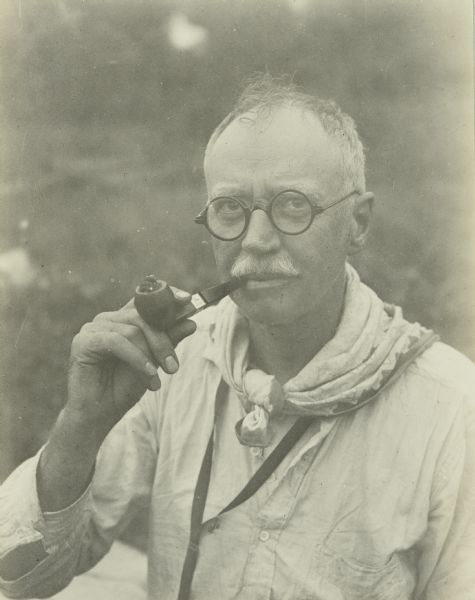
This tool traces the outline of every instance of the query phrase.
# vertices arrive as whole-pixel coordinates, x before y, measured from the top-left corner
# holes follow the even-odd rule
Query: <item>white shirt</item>
[[[378,399],[356,411],[312,426],[270,479],[253,498],[219,518],[218,527],[203,527],[199,558],[192,586],[192,599],[317,600],[443,600],[473,599],[475,592],[475,414],[473,398],[475,370],[469,360],[439,342],[423,354]],[[180,370],[176,376],[164,376],[161,392],[147,394],[113,430],[102,447],[91,486],[78,501],[64,511],[42,515],[35,489],[36,456],[19,467],[0,489],[0,558],[21,545],[40,539],[50,556],[16,582],[0,581],[3,592],[19,597],[33,591],[35,595],[52,594],[68,583],[71,577],[96,563],[139,507],[150,506],[150,534],[148,588],[150,599],[175,599],[189,535],[191,503],[196,479],[212,427],[215,398],[221,375],[214,364],[204,358],[213,311],[207,310],[197,332],[179,346]],[[212,518],[237,494],[260,464],[260,452],[238,444],[233,427],[244,411],[231,390],[218,413],[212,473],[204,520]],[[295,419],[289,417],[273,423],[276,443]]]

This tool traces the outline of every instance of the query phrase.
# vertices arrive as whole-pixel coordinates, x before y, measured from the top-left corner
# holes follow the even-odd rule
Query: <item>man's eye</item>
[[[244,217],[244,212],[240,204],[232,198],[218,198],[213,202],[211,204],[210,209],[211,211],[208,215],[208,219],[213,219],[213,215],[222,225],[231,225],[240,222]]]
[[[283,196],[279,197],[278,202],[278,209],[290,213],[297,213],[303,211],[307,211],[309,207],[307,200],[301,196],[288,194]]]
[[[218,212],[233,212],[241,209],[238,203],[231,199],[223,199],[213,203],[214,208]]]
[[[293,198],[289,198],[285,200],[285,204],[286,208],[293,210],[298,210],[305,209],[307,205],[307,201],[302,198],[295,197]]]

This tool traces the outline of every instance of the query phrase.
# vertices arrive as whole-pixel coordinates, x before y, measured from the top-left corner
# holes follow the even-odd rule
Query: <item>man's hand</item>
[[[74,413],[76,418],[108,428],[115,424],[140,398],[146,389],[157,390],[161,386],[156,367],[161,367],[166,373],[173,374],[179,367],[174,348],[178,342],[195,331],[197,325],[191,320],[182,321],[166,332],[153,329],[140,317],[132,300],[118,311],[101,313],[91,322],[85,325],[74,339],[72,345],[69,381],[69,397],[66,410]],[[191,297],[188,293],[172,288],[178,310],[189,304]]]
[[[195,331],[196,323],[186,319],[165,332],[153,329],[143,321],[134,307],[133,300],[118,311],[99,314],[92,322],[85,325],[75,337],[72,345],[68,400],[51,434],[49,441],[40,458],[37,474],[38,497],[43,511],[56,511],[64,508],[76,500],[86,487],[92,473],[97,453],[108,432],[140,398],[146,389],[157,390],[160,386],[157,366],[170,374],[175,373],[179,367],[174,348],[178,342]],[[190,302],[191,295],[173,288],[177,308],[182,308]]]

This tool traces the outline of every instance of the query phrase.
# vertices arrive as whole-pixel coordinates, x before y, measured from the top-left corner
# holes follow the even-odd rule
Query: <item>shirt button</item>
[[[261,531],[259,535],[259,539],[263,542],[265,542],[269,540],[270,536],[269,532],[267,531]]]
[[[251,453],[254,457],[259,458],[263,457],[262,456],[262,449],[258,447],[252,447],[251,449]]]

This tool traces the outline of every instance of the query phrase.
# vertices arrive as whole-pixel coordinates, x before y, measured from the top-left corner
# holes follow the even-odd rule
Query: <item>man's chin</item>
[[[259,293],[261,288],[255,290],[251,288],[238,289],[230,295],[232,299],[238,307],[241,313],[249,320],[257,323],[273,325],[284,324],[291,322],[294,316],[294,312],[291,301],[284,292],[279,292],[271,287],[262,289],[267,289],[269,293]]]

